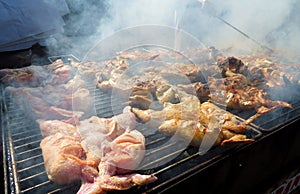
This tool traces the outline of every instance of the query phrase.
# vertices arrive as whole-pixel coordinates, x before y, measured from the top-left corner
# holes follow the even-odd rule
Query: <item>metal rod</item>
[[[215,7],[214,4],[205,0],[198,0],[201,4],[202,5],[201,8],[203,9],[205,8],[207,4],[211,5],[209,9],[211,11],[207,11],[208,14],[214,17],[219,20],[223,23],[230,27],[241,34],[245,37],[252,41],[253,42],[258,45],[263,49],[269,51],[267,52],[273,53],[274,51],[274,50],[270,48],[265,45],[261,44],[261,43],[250,36],[238,28],[231,24],[230,23],[219,16],[216,15],[216,12],[214,8]]]
[[[235,30],[240,33],[245,37],[249,39],[258,45],[262,48],[266,50],[268,50],[268,52],[273,53],[274,51],[274,50],[264,45],[263,45],[259,42],[248,35],[239,29],[228,22],[222,18],[218,16],[215,15],[214,17],[218,19]]]

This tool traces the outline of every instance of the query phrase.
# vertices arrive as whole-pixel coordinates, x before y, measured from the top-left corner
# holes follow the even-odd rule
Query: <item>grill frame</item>
[[[13,102],[13,96],[7,96],[2,88],[1,92],[4,97],[3,106],[4,111],[2,113],[1,118],[4,118],[2,123],[3,131],[3,141],[5,144],[4,150],[6,150],[5,159],[7,162],[5,169],[5,179],[8,180],[6,184],[6,193],[36,193],[40,188],[45,187],[52,188],[54,189],[47,193],[66,193],[75,192],[79,189],[80,183],[76,183],[69,185],[60,186],[48,180],[28,188],[24,189],[22,185],[22,181],[27,181],[32,178],[41,176],[44,178],[47,176],[45,171],[39,172],[39,174],[34,174],[27,177],[22,177],[21,173],[27,170],[18,169],[21,161],[16,157],[20,157],[20,153],[15,152],[19,149],[26,149],[21,152],[23,154],[30,153],[32,150],[26,148],[22,141],[16,141],[15,139],[18,135],[22,135],[22,133],[14,133],[10,122],[12,119],[11,111],[17,112],[17,116],[22,116],[21,110],[17,110],[22,107],[13,107],[17,105],[17,103]],[[191,147],[181,150],[176,150],[181,153],[178,161],[175,157],[175,163],[170,163],[163,167],[137,171],[143,173],[153,173],[159,178],[159,182],[155,182],[142,187],[135,187],[127,191],[122,191],[122,193],[136,193],[145,192],[149,193],[153,192],[162,191],[168,187],[167,185],[173,184],[181,179],[185,179],[195,173],[198,173],[212,165],[221,161],[232,153],[247,145],[239,145],[239,146],[228,148],[217,147],[212,149],[202,156],[198,153],[196,148]],[[40,150],[39,146],[37,146],[42,138],[37,123],[26,118],[25,120],[29,126],[24,125],[19,128],[29,128],[34,126],[35,130],[32,130],[33,134],[27,137],[28,140],[37,138],[37,140],[33,142],[34,152],[39,152]],[[248,133],[249,136],[257,140],[261,137],[262,133],[256,128],[257,126],[251,124]],[[110,117],[109,111],[106,110],[106,112],[98,113],[104,115],[103,117]],[[44,168],[42,160],[36,166],[42,166],[39,168]],[[169,137],[159,134],[163,139]],[[42,157],[40,153],[36,159],[41,159]],[[31,160],[31,158],[26,158],[24,162]],[[156,133],[153,137],[157,138]],[[108,97],[100,99],[109,99]],[[109,95],[103,93],[101,95]],[[19,123],[14,123],[12,124],[16,125]],[[29,142],[29,147],[32,146]],[[29,168],[28,167],[30,173],[30,166]],[[172,172],[171,175],[168,173]]]

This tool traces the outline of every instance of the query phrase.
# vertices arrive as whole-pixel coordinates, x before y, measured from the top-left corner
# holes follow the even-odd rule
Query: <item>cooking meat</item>
[[[149,183],[154,181],[158,178],[152,175],[140,175],[135,173],[131,174],[121,175],[127,173],[128,173],[137,168],[144,156],[145,152],[145,138],[141,133],[136,130],[132,130],[130,131],[126,131],[122,134],[116,138],[110,143],[108,148],[104,152],[98,167],[99,171],[97,177],[94,173],[90,171],[90,175],[85,176],[94,178],[89,181],[85,179],[78,193],[105,193],[105,191],[116,190],[124,190],[129,188],[135,185],[141,185]]]
[[[134,129],[135,125],[135,118],[134,114],[130,111],[129,107],[125,107],[122,114],[115,116],[111,118],[102,118],[95,116],[93,116],[87,119],[80,121],[77,127],[81,138],[82,139],[81,143],[84,149],[87,154],[87,160],[93,161],[95,164],[99,164],[101,158],[102,158],[104,149],[107,149],[107,144],[112,141],[117,137],[124,133],[126,129],[127,130]]]
[[[181,102],[175,104],[168,102],[164,103],[164,106],[162,110],[154,110],[150,109],[146,110],[141,110],[137,108],[132,108],[132,112],[136,114],[137,118],[142,122],[153,127],[158,127],[163,121],[168,120],[175,118],[175,119],[192,120],[197,120],[199,117],[200,107],[200,103],[196,96],[190,95],[186,95],[182,96],[181,92],[177,93],[180,97],[181,98]]]
[[[56,60],[56,61],[50,64],[51,65],[39,66],[31,66],[25,67],[18,69],[4,69],[0,70],[0,83],[2,83],[13,86],[27,86],[34,87],[41,86],[45,84],[51,84],[53,85],[66,83],[69,79],[70,81],[72,72],[71,67],[67,65],[61,60]]]
[[[116,174],[124,174],[136,169],[143,158],[145,153],[145,138],[140,132],[136,130],[127,131],[122,134],[112,141],[110,145],[110,151],[104,154],[98,167],[100,176],[107,175],[112,176]]]
[[[54,119],[62,119],[66,120],[74,118],[79,118],[83,116],[84,114],[84,112],[79,111],[75,111],[58,108],[54,106],[48,106],[32,105],[32,109],[34,113],[33,117],[39,119],[51,120]]]
[[[18,97],[18,102],[36,118],[44,138],[40,145],[49,179],[58,184],[65,184],[80,180],[82,184],[78,193],[103,193],[114,190],[124,190],[136,185],[141,185],[153,182],[157,179],[154,175],[142,175],[134,172],[139,166],[145,155],[145,137],[135,128],[137,119],[147,128],[155,129],[168,136],[176,136],[194,146],[201,146],[207,142],[215,146],[222,146],[249,143],[254,141],[245,135],[250,123],[259,117],[279,107],[292,108],[290,104],[274,97],[273,92],[276,88],[281,88],[299,86],[299,80],[300,76],[299,65],[290,63],[284,64],[261,55],[234,57],[224,57],[214,47],[203,49],[191,49],[181,53],[168,51],[163,49],[157,50],[142,48],[143,51],[129,51],[118,53],[116,58],[103,61],[91,61],[78,63],[70,59],[71,66],[64,64],[60,59],[47,66],[35,66],[14,70],[0,70],[0,82],[13,86],[5,90]],[[90,94],[85,80],[92,81],[101,91],[105,91],[121,99],[123,107],[127,105],[121,114],[108,118],[88,115],[93,104],[93,99]],[[253,109],[258,112],[244,121],[240,121],[236,116],[213,103],[221,104],[230,110],[246,110]],[[78,74],[74,77],[73,70],[77,70]]]
[[[290,104],[282,101],[276,100],[271,100],[267,92],[262,89],[256,88],[248,85],[245,81],[244,76],[240,75],[236,76],[232,79],[232,77],[217,79],[210,79],[209,86],[209,98],[219,103],[224,104],[229,108],[238,110],[257,109],[262,106],[271,107],[277,106],[278,107],[282,107],[291,108]],[[207,94],[206,90],[202,88],[196,88],[196,91],[204,91],[206,92],[199,95],[203,98],[204,95]],[[198,85],[194,84],[195,87],[205,87],[205,85]]]
[[[135,185],[143,185],[154,181],[158,178],[152,175],[128,174],[133,170],[137,168],[144,157],[145,153],[145,138],[139,131],[134,130],[135,124],[135,115],[130,111],[130,107],[125,107],[122,114],[107,119],[94,116],[84,120],[77,122],[77,127],[71,124],[67,121],[51,120],[47,121],[43,120],[38,120],[42,132],[45,137],[41,143],[42,152],[45,163],[45,166],[49,179],[59,184],[66,184],[81,179],[83,183],[78,193],[103,193],[109,190],[122,190],[127,189]]]
[[[128,105],[147,110],[156,99],[160,100],[155,93],[159,86],[164,85],[176,85],[176,82],[187,82],[204,81],[205,78],[202,72],[203,67],[192,63],[186,64],[187,63],[178,62],[179,58],[184,58],[185,62],[189,62],[186,58],[176,52],[174,57],[172,52],[164,51],[148,51],[144,52],[135,51],[123,52],[118,54],[120,55],[113,59],[101,62],[94,62],[74,63],[73,66],[79,68],[82,75],[85,74],[92,78],[96,78],[97,86],[104,91],[110,91],[112,90],[121,97],[125,97],[124,101]],[[94,76],[90,70],[90,69],[94,69]],[[137,63],[143,61],[145,63]],[[157,57],[155,60],[153,56]],[[172,92],[170,89],[168,92]]]
[[[120,190],[125,190],[130,188],[134,186],[139,186],[154,182],[155,181],[158,179],[153,175],[144,175],[133,173],[135,174],[122,175],[112,176],[108,176],[101,178],[95,181],[99,181],[98,184],[100,185],[101,189],[105,191]]]
[[[201,104],[200,121],[203,125],[208,126],[211,121],[211,117],[216,118],[217,121],[220,122],[221,125],[220,126],[222,130],[228,130],[236,133],[240,133],[245,131],[249,128],[244,123],[240,123],[237,119],[233,114],[226,111],[222,109],[210,102],[205,102]]]
[[[189,120],[173,119],[172,119],[164,121],[159,127],[158,130],[165,134],[169,136],[171,136],[175,135],[184,140],[188,142],[190,142],[191,145],[196,146],[200,146],[205,136],[211,138],[212,140],[210,141],[216,142],[213,144],[220,144],[221,140],[221,136],[218,136],[218,130],[209,130],[197,120]],[[212,138],[216,136],[217,134],[217,138]]]
[[[227,72],[231,72],[237,74],[247,75],[248,73],[248,68],[241,60],[234,57],[219,57],[217,60],[217,66],[220,68],[222,76],[225,77],[227,77]]]
[[[240,56],[241,60],[246,61],[249,71],[249,78],[253,81],[256,86],[261,87],[267,87],[271,88],[288,86],[290,84],[294,85],[299,87],[300,74],[299,67],[299,62],[294,62],[290,59],[282,57],[272,57],[257,53],[255,53],[251,55]]]
[[[280,107],[291,108],[290,104],[286,102],[278,100],[271,100],[268,92],[261,88],[254,87],[253,82],[249,78],[249,73],[247,69],[240,60],[233,58],[228,58],[220,65],[222,68],[222,74],[224,78],[208,77],[207,83],[196,82],[188,85],[180,85],[179,87],[188,93],[193,92],[193,88],[196,92],[196,94],[202,103],[208,100],[216,102],[225,106],[230,109],[241,110],[257,109],[263,106],[273,109],[273,107]]]
[[[85,153],[82,147],[78,138],[60,133],[55,133],[57,134],[47,136],[42,140],[40,144],[44,161],[46,171],[49,179],[53,181],[58,184],[64,184],[73,182],[81,179],[81,170],[83,166],[79,163],[65,156],[70,155],[76,158],[84,159]]]
[[[38,119],[37,121],[39,125],[40,130],[43,137],[46,137],[50,135],[55,135],[53,134],[59,133],[70,136],[76,136],[77,130],[75,126],[69,123],[59,120],[46,120]]]
[[[157,127],[159,131],[169,136],[177,135],[177,136],[195,146],[200,146],[204,138],[209,139],[214,142],[215,145],[225,145],[233,143],[246,143],[254,141],[247,138],[244,134],[238,134],[248,130],[247,123],[239,123],[234,115],[220,108],[209,102],[205,102],[201,104],[199,100],[194,95],[186,94],[179,92],[182,96],[180,102],[176,104],[169,103],[165,103],[163,109],[159,111],[150,109],[146,110],[141,110],[137,108],[133,108],[132,110],[141,121],[147,125],[145,126]]]
[[[222,55],[221,51],[212,46],[205,48],[201,47],[195,48],[188,48],[187,50],[183,51],[184,56],[188,57],[190,60],[197,64],[210,63],[212,63],[216,61],[218,57],[221,57]]]
[[[54,85],[48,84],[43,86],[37,87],[7,87],[6,92],[11,92],[18,101],[18,104],[22,105],[25,109],[32,110],[32,114],[33,118],[38,118],[46,120],[57,119],[66,119],[66,117],[71,117],[75,115],[79,117],[85,113],[89,113],[91,108],[92,108],[93,100],[88,89],[80,87],[86,85],[84,81],[79,77],[75,75],[74,79],[69,80],[66,84]]]

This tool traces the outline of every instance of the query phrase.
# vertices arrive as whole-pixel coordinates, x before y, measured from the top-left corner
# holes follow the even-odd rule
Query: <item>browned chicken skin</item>
[[[194,95],[185,94],[185,96],[181,98],[181,102],[176,104],[169,103],[165,103],[163,109],[159,111],[151,110],[141,110],[133,107],[132,111],[140,120],[147,125],[153,127],[157,127],[159,131],[169,136],[173,136],[175,134],[186,141],[190,142],[191,145],[200,146],[204,137],[212,140],[215,145],[221,144],[222,145],[233,143],[245,143],[254,141],[248,138],[244,135],[238,134],[243,132],[248,129],[247,125],[243,123],[239,123],[234,115],[221,109],[215,105],[209,102],[205,102],[201,104],[199,100]],[[239,139],[234,136],[238,135]]]

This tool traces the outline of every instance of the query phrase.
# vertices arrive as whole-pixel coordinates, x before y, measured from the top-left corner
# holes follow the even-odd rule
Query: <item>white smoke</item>
[[[299,40],[300,25],[299,20],[297,22],[294,18],[300,18],[296,7],[300,7],[299,1],[293,0],[288,0],[284,1],[278,0],[255,0],[249,1],[231,0],[229,1],[215,0],[211,1],[217,12],[218,16],[222,18],[248,35],[262,44],[277,50],[277,49],[282,51],[287,49],[291,52],[293,52],[300,49],[299,45],[294,44]],[[211,35],[215,40],[215,44],[223,47],[227,44],[243,49],[248,46],[251,41],[237,33],[231,28],[221,23],[220,23],[215,32]]]
[[[263,45],[279,51],[287,51],[293,53],[300,51],[300,44],[296,43],[300,41],[300,21],[298,11],[300,8],[300,2],[296,0],[254,0],[250,1],[232,0],[206,0],[204,6],[197,0],[134,0],[112,0],[100,1],[96,4],[92,4],[93,0],[89,0],[84,3],[75,0],[68,3],[72,6],[70,10],[76,10],[74,16],[80,9],[80,17],[74,17],[67,29],[67,33],[80,31],[88,32],[83,35],[73,36],[71,42],[76,44],[76,53],[83,52],[92,47],[94,43],[111,35],[123,29],[141,25],[154,24],[180,28],[196,37],[207,46],[214,46],[219,49],[225,49],[232,48],[236,50],[254,51],[260,49],[259,45],[255,41]],[[228,25],[221,21],[218,17],[226,21],[249,36],[252,40],[246,37]],[[71,20],[73,17],[65,18]]]
[[[176,25],[176,19],[180,18],[185,10],[187,5],[189,1],[173,0],[153,0],[149,1],[145,0],[112,0],[108,2],[108,6],[110,18],[109,18],[103,22],[98,31],[105,35],[108,35],[114,33],[114,31],[123,29],[124,28],[132,27],[140,25],[151,24],[174,26]]]
[[[183,1],[175,0],[166,0],[162,1],[156,0],[149,1],[145,0],[133,0],[129,1],[115,0],[110,2],[109,11],[111,18],[98,29],[105,34],[113,33],[116,30],[137,25],[150,24],[159,24],[172,26],[176,27],[176,25],[197,37],[202,41],[208,45],[223,49],[233,47],[238,50],[248,50],[259,49],[257,44],[214,17],[215,15],[225,20],[261,44],[276,49],[293,51],[298,50],[300,46],[296,43],[299,38],[299,20],[291,19],[299,16],[295,7],[299,7],[300,3],[295,0],[254,0],[250,1],[232,0],[225,1],[223,0],[208,0],[203,8],[198,0]],[[173,18],[177,15],[177,19]]]

